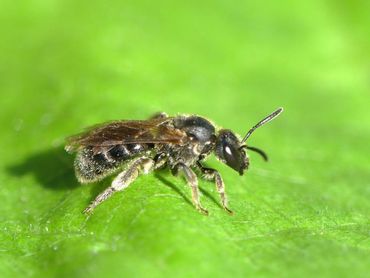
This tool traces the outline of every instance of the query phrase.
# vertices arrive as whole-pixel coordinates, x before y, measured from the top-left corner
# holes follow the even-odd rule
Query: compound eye
[[[220,158],[225,164],[242,174],[246,164],[245,160],[246,160],[245,154],[244,150],[239,147],[239,141],[234,134],[230,131],[225,130],[225,131],[220,132],[220,134],[216,144],[216,156]]]
[[[223,151],[225,162],[226,160],[226,164],[232,168],[238,171],[240,170],[242,162],[242,159],[240,150],[236,146],[228,144],[225,144],[224,149],[224,153]]]

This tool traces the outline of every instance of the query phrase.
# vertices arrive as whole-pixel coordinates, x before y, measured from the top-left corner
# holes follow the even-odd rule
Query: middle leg
[[[176,175],[180,172],[183,174],[192,191],[192,200],[197,210],[206,215],[208,215],[208,211],[202,207],[201,203],[200,202],[199,195],[198,180],[196,175],[191,168],[182,163],[177,163],[179,164],[176,164],[172,171],[174,175]]]
[[[228,207],[228,202],[225,190],[225,185],[223,181],[221,176],[217,170],[210,168],[203,167],[203,166],[198,160],[197,165],[203,174],[204,178],[210,180],[214,180],[214,181],[216,185],[217,192],[218,192],[221,198],[221,202],[223,207],[228,213],[233,214],[233,213]]]

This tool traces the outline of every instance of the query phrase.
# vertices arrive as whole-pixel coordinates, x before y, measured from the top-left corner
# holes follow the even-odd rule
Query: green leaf
[[[3,1],[0,11],[0,86],[1,98],[0,121],[2,128],[0,135],[0,277],[235,277],[277,276],[290,277],[365,277],[369,271],[370,253],[370,174],[369,51],[370,23],[368,3],[331,1],[268,2],[234,1],[32,1],[15,5],[10,1]],[[63,150],[64,138],[87,126],[113,119],[144,119],[156,112],[199,114],[243,136],[250,127],[280,105],[286,110],[279,118],[256,131],[249,140],[250,145],[265,149],[271,160],[266,164],[256,153],[250,153],[251,168],[242,176],[211,157],[207,163],[222,173],[233,214],[229,216],[222,208],[214,184],[200,180],[202,205],[211,212],[208,217],[197,212],[191,204],[191,195],[185,181],[163,171],[139,177],[131,186],[100,205],[89,218],[81,212],[111,182],[112,177],[91,185],[79,185],[74,176],[73,157]]]

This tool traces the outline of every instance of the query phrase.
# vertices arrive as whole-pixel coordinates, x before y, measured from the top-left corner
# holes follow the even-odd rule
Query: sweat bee
[[[126,188],[142,173],[146,174],[160,168],[168,167],[174,175],[183,175],[191,189],[192,195],[192,201],[196,209],[205,215],[209,213],[201,204],[199,196],[198,179],[193,169],[199,168],[205,179],[214,181],[217,191],[220,195],[222,207],[228,212],[233,213],[228,207],[228,202],[222,177],[217,170],[209,168],[203,166],[203,161],[213,152],[218,160],[230,167],[242,176],[249,166],[249,158],[246,151],[250,150],[259,153],[267,162],[267,155],[261,149],[246,145],[246,141],[255,130],[275,118],[282,112],[283,108],[278,109],[260,121],[247,132],[243,139],[228,129],[217,129],[208,119],[195,115],[182,115],[171,117],[164,113],[160,113],[147,120],[126,120],[109,122],[95,126],[80,134],[67,138],[66,151],[71,153],[77,152],[74,164],[75,172],[78,181],[82,183],[89,183],[98,181],[112,174],[119,172],[109,187],[97,196],[83,212],[88,213],[92,212],[94,208],[117,192]]]

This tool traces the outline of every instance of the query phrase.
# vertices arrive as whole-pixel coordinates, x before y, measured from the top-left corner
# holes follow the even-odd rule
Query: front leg
[[[198,160],[197,165],[203,174],[205,179],[210,180],[214,180],[215,184],[216,184],[216,188],[221,198],[221,202],[223,207],[228,213],[233,214],[233,213],[228,207],[228,202],[225,190],[225,185],[223,181],[221,176],[217,170],[210,168],[203,167],[203,166]]]
[[[196,175],[192,170],[192,169],[182,163],[177,163],[172,170],[173,174],[176,175],[180,172],[183,174],[192,191],[192,200],[197,210],[206,215],[208,215],[208,211],[202,207],[201,203],[200,202],[199,195],[198,180]]]
[[[133,161],[129,167],[124,171],[119,174],[113,181],[110,187],[109,187],[95,198],[95,199],[84,211],[84,213],[91,213],[97,205],[98,205],[113,195],[115,192],[120,191],[126,188],[138,177],[140,169],[146,174],[153,168],[154,162],[152,159],[144,157],[137,159]]]

